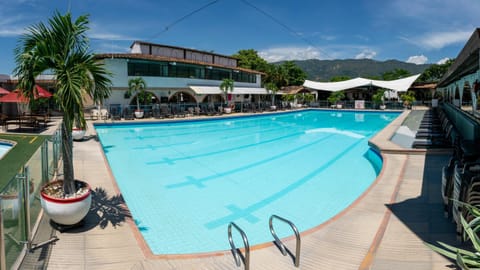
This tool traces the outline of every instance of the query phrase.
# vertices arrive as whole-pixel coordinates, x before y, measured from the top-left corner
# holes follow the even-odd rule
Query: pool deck
[[[459,244],[455,234],[455,226],[444,217],[440,194],[441,178],[441,167],[447,162],[449,155],[448,151],[434,153],[411,149],[404,149],[394,144],[389,140],[398,127],[408,115],[408,110],[370,141],[371,145],[381,151],[384,161],[384,166],[379,176],[372,186],[349,207],[327,222],[302,234],[300,269],[454,269],[453,262],[430,250],[423,242],[433,243],[438,240],[455,245]],[[129,217],[115,211],[106,211],[107,208],[115,208],[119,193],[99,143],[93,136],[88,140],[74,143],[75,178],[87,181],[93,189],[98,188],[106,191],[106,197],[97,191],[93,201],[104,205],[96,213],[90,212],[83,227],[64,232],[55,231],[59,240],[53,245],[46,263],[47,269],[223,269],[244,269],[236,266],[230,250],[217,253],[212,256],[205,255],[179,256],[153,256],[132,221]],[[251,247],[250,269],[296,269],[290,256],[282,256],[278,249],[272,244]],[[295,239],[287,239],[285,242],[290,251],[295,255]],[[227,241],[227,228],[225,228],[225,241]],[[89,132],[95,131],[90,127]]]

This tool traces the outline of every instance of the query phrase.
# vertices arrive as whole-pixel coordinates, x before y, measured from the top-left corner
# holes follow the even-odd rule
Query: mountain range
[[[331,77],[342,76],[347,76],[351,78],[360,77],[370,78],[371,77],[381,78],[381,75],[386,72],[392,71],[396,69],[403,69],[409,71],[412,75],[421,73],[431,65],[429,64],[423,64],[419,65],[395,60],[379,61],[368,59],[356,59],[334,60],[324,60],[312,59],[310,60],[294,60],[293,62],[297,65],[304,71],[307,73],[307,79],[315,81],[330,81]]]

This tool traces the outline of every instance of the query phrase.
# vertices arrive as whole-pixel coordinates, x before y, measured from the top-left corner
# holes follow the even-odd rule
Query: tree
[[[306,73],[300,68],[292,61],[287,61],[279,65],[270,64],[269,68],[267,69],[266,74],[265,82],[272,82],[276,84],[280,88],[285,86],[296,85],[302,85],[307,77]]]
[[[434,64],[429,67],[429,68],[425,69],[421,76],[419,77],[418,81],[423,82],[436,82],[440,81],[440,80],[448,70],[451,65],[453,64],[454,60],[455,59],[448,59],[445,63],[441,64]]]
[[[249,49],[245,50],[239,50],[236,54],[232,55],[234,57],[238,59],[238,67],[254,70],[263,72],[267,71],[269,65],[266,60],[265,60],[259,56],[257,51],[253,49]]]
[[[133,93],[138,93],[136,97],[137,109],[137,111],[140,111],[140,101],[141,95],[145,103],[145,95],[146,83],[143,78],[139,77],[136,78],[130,79],[128,82],[129,89],[127,93],[130,95]]]
[[[349,80],[352,78],[348,76],[344,76],[340,75],[341,76],[335,76],[330,79],[330,82],[337,82]]]
[[[286,61],[279,66],[284,70],[287,75],[287,80],[288,84],[286,85],[303,85],[304,82],[307,77],[307,74],[298,66],[292,61]]]
[[[220,85],[220,89],[224,92],[225,98],[225,102],[228,106],[228,91],[233,92],[234,88],[234,80],[225,78],[227,79],[223,79],[222,83]]]
[[[110,73],[104,68],[103,64],[95,60],[94,54],[89,51],[89,42],[85,34],[88,29],[88,16],[84,15],[73,21],[70,12],[63,15],[56,12],[49,22],[49,26],[42,23],[29,27],[26,34],[22,36],[15,50],[16,67],[13,74],[18,76],[19,86],[23,94],[33,101],[34,93],[35,78],[44,72],[54,73],[56,80],[56,101],[63,112],[62,131],[62,148],[64,177],[63,186],[65,194],[70,195],[76,193],[72,155],[72,130],[74,123],[81,128],[86,128],[86,123],[83,111],[83,97],[88,94],[94,102],[101,102],[110,95]]]
[[[387,81],[400,79],[403,78],[411,76],[411,74],[409,71],[402,69],[395,69],[391,71],[388,71],[382,74],[382,80],[387,80]]]

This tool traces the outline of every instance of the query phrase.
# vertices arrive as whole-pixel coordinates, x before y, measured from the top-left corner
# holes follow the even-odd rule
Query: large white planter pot
[[[272,105],[271,107],[270,105],[270,110],[274,111],[278,108],[274,105]]]
[[[41,196],[41,203],[42,207],[47,215],[56,223],[64,225],[73,225],[79,223],[87,214],[90,208],[92,199],[90,187],[85,183],[88,188],[88,192],[85,194],[79,197],[64,199],[62,199],[51,197],[44,193],[42,187]],[[62,181],[56,181],[46,185],[58,182]]]
[[[135,117],[138,118],[143,118],[144,114],[144,111],[137,111],[137,109],[134,113]]]
[[[342,104],[337,104],[336,107],[338,109],[342,109],[343,105],[342,107]]]
[[[73,129],[72,130],[72,139],[78,141],[83,139],[86,133],[86,130],[84,129],[79,129],[75,128]]]
[[[225,109],[224,107],[224,111],[226,114],[230,114],[231,112],[231,108],[227,107]]]
[[[9,221],[18,219],[19,214],[21,210],[21,206],[22,202],[21,198],[18,197],[18,194],[2,194],[1,196],[0,194],[1,205],[1,209],[4,220]],[[34,192],[34,188],[33,183],[30,183],[29,200],[30,205],[31,205],[35,198]]]
[[[385,110],[386,109],[386,105],[381,105],[378,107],[382,110]]]

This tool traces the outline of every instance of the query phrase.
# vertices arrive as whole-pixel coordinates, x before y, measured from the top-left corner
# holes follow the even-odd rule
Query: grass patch
[[[0,161],[0,190],[2,190],[7,184],[19,171],[22,167],[33,155],[46,139],[51,136],[39,135],[17,134],[0,134],[0,139],[4,140],[13,141],[17,144],[11,149],[7,153]]]

